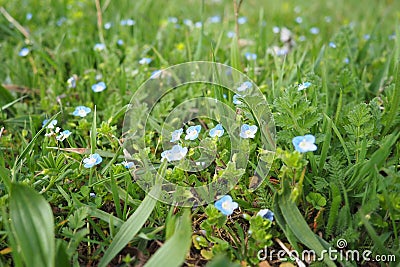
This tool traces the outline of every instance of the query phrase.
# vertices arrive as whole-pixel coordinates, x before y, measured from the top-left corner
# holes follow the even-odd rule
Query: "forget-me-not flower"
[[[304,82],[298,85],[298,91],[301,91],[311,86],[311,83],[309,82]]]
[[[228,31],[227,33],[227,37],[231,39],[231,38],[235,37],[236,33],[233,31]]]
[[[320,32],[320,31],[318,27],[313,27],[310,29],[310,33],[316,35]]]
[[[24,48],[21,49],[18,54],[20,57],[24,57],[28,55],[30,51],[29,48],[24,47]]]
[[[93,92],[101,92],[105,90],[107,88],[105,83],[103,82],[99,82],[95,84],[93,84],[91,88]]]
[[[296,23],[301,24],[303,21],[302,17],[296,17],[296,20],[295,18]]]
[[[76,88],[76,83],[77,81],[75,77],[73,76],[71,76],[67,81],[67,87],[70,88]]]
[[[183,132],[183,129],[181,128],[177,130],[174,130],[171,134],[171,138],[170,142],[174,142],[179,141],[180,137]]]
[[[272,222],[274,219],[274,213],[268,209],[261,209],[257,214],[257,216],[261,216],[262,218],[270,220]]]
[[[120,23],[121,26],[132,26],[136,24],[136,21],[132,19],[128,19],[124,20],[121,20]]]
[[[102,158],[99,154],[95,153],[96,154],[90,154],[88,158],[85,158],[83,161],[85,169],[86,168],[91,168],[96,165],[100,164],[102,162]]]
[[[208,21],[211,23],[220,23],[221,21],[221,17],[217,15],[218,16],[213,16],[208,18]]]
[[[139,60],[139,64],[143,65],[147,64],[146,65],[151,63],[152,61],[152,59],[150,58],[145,57]]]
[[[247,17],[239,17],[238,20],[238,24],[245,24],[247,21]]]
[[[172,149],[164,151],[161,154],[162,160],[166,159],[169,162],[174,161],[178,161],[184,158],[186,155],[188,151],[188,149],[187,147],[183,147],[179,145],[174,145],[172,148]]]
[[[243,83],[236,89],[240,92],[242,92],[246,90],[251,88],[252,87],[252,83],[248,81],[247,81]]]
[[[82,117],[84,117],[91,112],[91,109],[89,107],[83,106],[79,106],[77,107],[76,107],[73,113],[72,114],[72,115]]]
[[[201,126],[199,125],[195,125],[197,126],[190,126],[186,131],[185,141],[186,140],[195,140],[198,136],[201,130]]]
[[[310,152],[308,151],[313,151],[317,150],[317,146],[313,143],[315,143],[315,138],[313,135],[307,134],[309,135],[293,137],[292,142],[295,148],[295,150],[301,153]]]
[[[108,22],[104,24],[104,29],[108,30],[112,27],[112,23],[110,22]]]
[[[95,49],[93,50],[100,52],[98,51],[102,51],[106,48],[105,44],[101,43],[97,43],[97,45],[96,43],[93,49]]]
[[[240,137],[247,139],[250,138],[254,138],[256,133],[258,129],[259,128],[255,125],[253,125],[243,124],[241,127]]]
[[[122,39],[118,39],[120,40],[117,40],[117,45],[120,46],[124,45],[124,41]]]
[[[217,124],[214,128],[211,129],[209,133],[210,137],[214,138],[216,136],[221,137],[224,133],[224,129],[221,124]]]
[[[276,26],[274,26],[272,30],[274,31],[272,32],[276,34],[280,32],[280,28]]]
[[[123,161],[122,163],[121,161],[121,165],[123,165],[126,169],[130,169],[134,167],[134,163],[132,162]]]
[[[337,47],[335,43],[333,42],[329,42],[329,47],[334,48],[336,48]]]
[[[233,96],[233,104],[238,105],[243,104],[241,103],[243,102],[238,99],[240,96],[236,94]]]
[[[248,52],[245,53],[245,58],[249,61],[253,61],[257,59],[257,54]]]
[[[67,138],[73,133],[68,130],[65,130],[61,132],[56,138],[57,140],[62,142],[63,141]]]
[[[234,210],[238,208],[238,203],[233,201],[231,196],[227,195],[225,195],[217,201],[215,202],[214,206],[222,213],[227,216],[231,215],[232,214]]]
[[[57,120],[53,120],[48,124],[47,128],[50,129],[54,129],[58,122]],[[42,123],[42,127],[43,127],[47,124],[49,120],[47,119],[45,119]]]

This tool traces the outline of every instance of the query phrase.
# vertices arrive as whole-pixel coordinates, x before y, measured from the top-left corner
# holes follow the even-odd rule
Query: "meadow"
[[[146,1],[76,0],[49,1],[29,0],[0,1],[0,266],[261,266],[397,266],[400,261],[400,22],[400,1],[356,0],[307,1],[207,0]]]

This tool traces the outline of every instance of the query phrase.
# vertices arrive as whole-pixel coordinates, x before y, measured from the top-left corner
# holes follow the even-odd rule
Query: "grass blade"
[[[12,233],[16,242],[19,247],[12,248],[16,251],[20,250],[23,260],[27,266],[42,266],[49,267],[54,266],[55,260],[55,249],[54,226],[54,221],[52,211],[50,206],[41,195],[32,189],[26,186],[18,184],[11,184],[10,209],[10,216]]]
[[[156,252],[145,265],[145,267],[155,267],[162,266],[175,267],[181,266],[184,261],[187,254],[190,248],[192,231],[190,213],[190,209],[185,209],[182,216],[180,217],[176,226],[175,232],[171,238],[158,250]]]

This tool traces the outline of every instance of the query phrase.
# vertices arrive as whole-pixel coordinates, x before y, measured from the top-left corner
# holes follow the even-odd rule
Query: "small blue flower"
[[[56,138],[57,140],[62,142],[63,141],[67,138],[73,133],[68,130],[65,130],[59,134]]]
[[[255,125],[251,125],[251,126],[247,124],[243,124],[241,127],[240,137],[247,139],[250,138],[254,138],[256,133],[258,129],[259,128]]]
[[[310,29],[310,33],[315,35],[319,34],[320,31],[318,27],[313,27]]]
[[[296,20],[295,18],[296,23],[301,24],[303,21],[302,17],[296,17]]]
[[[31,20],[33,16],[32,13],[27,13],[26,15],[26,19],[29,20]]]
[[[329,42],[329,47],[334,48],[336,48],[337,47],[335,43],[333,42]]]
[[[369,40],[371,36],[369,35],[371,34],[364,34],[363,38],[365,39],[363,40]]]
[[[181,128],[177,130],[176,130],[171,133],[171,138],[170,142],[175,142],[180,140],[180,137],[183,132],[183,129]]]
[[[67,81],[67,87],[70,88],[76,88],[76,83],[77,81],[75,77],[74,76],[70,77]]]
[[[61,26],[67,21],[67,18],[65,17],[61,17],[61,18],[57,20],[56,25],[60,27]]]
[[[221,124],[217,124],[214,128],[211,129],[209,133],[210,137],[214,138],[216,136],[221,137],[224,133],[224,129]]]
[[[317,150],[317,146],[313,143],[315,143],[315,138],[313,135],[307,134],[309,135],[293,137],[292,142],[295,148],[295,150],[301,153],[310,152],[308,151],[313,151]]]
[[[96,196],[96,194],[92,192],[90,192],[89,196],[93,198],[97,197]]]
[[[251,88],[252,87],[252,83],[248,81],[245,82],[238,87],[237,90],[240,92],[242,92],[246,90]]]
[[[195,28],[201,28],[202,26],[202,22],[197,22],[194,24]]]
[[[247,18],[245,17],[239,17],[238,20],[238,24],[242,24],[241,25],[246,23],[247,22]]]
[[[176,17],[168,17],[168,22],[175,24],[179,21],[178,20]]]
[[[262,218],[270,220],[272,222],[274,219],[274,213],[268,209],[261,209],[257,214],[257,216],[261,216]]]
[[[276,34],[280,32],[280,28],[276,26],[274,26],[272,30],[274,31],[272,32]]]
[[[201,130],[201,126],[199,125],[195,125],[197,126],[190,126],[186,131],[185,141],[186,140],[194,140],[199,137],[198,136]]]
[[[29,48],[24,47],[24,48],[21,49],[18,54],[20,57],[24,57],[28,55],[30,52]]]
[[[102,162],[102,158],[99,154],[95,153],[96,154],[90,154],[88,158],[85,158],[83,161],[85,169],[86,168],[91,168],[96,165],[100,164]]]
[[[221,21],[221,17],[219,16],[213,16],[209,18],[208,17],[208,21],[211,23],[220,23]]]
[[[122,163],[121,161],[121,165],[123,165],[126,169],[130,169],[134,167],[134,163],[132,162],[123,161]]]
[[[72,115],[82,117],[84,117],[91,112],[91,109],[89,107],[83,106],[79,106],[77,107],[76,107],[73,113],[72,114]]]
[[[146,65],[151,63],[152,61],[152,59],[151,58],[147,58],[145,57],[139,60],[139,64],[143,65],[147,64]]]
[[[346,64],[349,64],[350,60],[348,57],[346,57],[343,62]]]
[[[96,43],[93,49],[98,52],[105,50],[106,47],[105,44],[101,43],[97,43],[97,45]]]
[[[233,31],[228,31],[227,33],[227,37],[231,39],[231,38],[235,37],[236,33]]]
[[[101,92],[105,90],[107,88],[105,83],[103,82],[98,82],[100,83],[93,84],[91,88],[93,91],[94,92]]]
[[[227,216],[231,215],[232,214],[234,210],[238,208],[238,203],[233,201],[231,196],[227,195],[225,195],[217,201],[215,202],[214,206],[222,213]]]
[[[311,86],[311,83],[309,82],[303,82],[303,83],[298,85],[298,91],[301,91]]]
[[[303,35],[302,34],[299,38],[300,43],[301,42],[304,42],[306,39],[307,38]]]
[[[240,96],[236,94],[233,96],[233,103],[234,105],[238,105],[243,104],[241,103],[243,102],[238,99]]]
[[[131,19],[126,19],[128,20],[121,20],[120,23],[121,26],[132,26],[136,24],[136,21]]]
[[[112,27],[112,23],[110,22],[108,22],[104,24],[104,29],[108,30]]]
[[[47,128],[50,129],[54,129],[58,122],[57,120],[53,120],[48,124]],[[42,128],[47,124],[49,120],[47,119],[45,119],[42,123]]]
[[[165,159],[169,162],[174,161],[178,161],[184,158],[186,155],[188,151],[188,149],[187,147],[183,147],[179,145],[174,145],[172,148],[172,149],[164,151],[161,154],[162,160],[166,160]]]
[[[257,59],[257,54],[248,52],[245,53],[245,58],[249,61],[253,61]]]
[[[122,39],[118,39],[120,40],[117,40],[117,45],[119,46],[123,46],[124,45],[124,41]]]

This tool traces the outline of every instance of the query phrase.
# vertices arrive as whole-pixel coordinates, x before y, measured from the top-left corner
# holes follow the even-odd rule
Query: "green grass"
[[[0,0],[0,203],[0,266],[29,266],[31,255],[50,255],[48,259],[37,256],[37,264],[52,266],[106,265],[109,261],[112,266],[156,265],[170,255],[175,255],[169,264],[224,266],[224,259],[253,266],[259,263],[257,253],[266,246],[270,249],[281,250],[278,240],[299,251],[313,248],[319,255],[324,248],[337,247],[337,240],[346,239],[346,250],[372,250],[372,256],[393,255],[400,261],[399,233],[400,223],[400,27],[399,1],[272,1],[243,0],[238,17],[246,17],[247,21],[239,26],[240,41],[227,36],[236,29],[233,1],[125,1],[99,1],[101,11],[96,11],[96,1],[8,1]],[[148,196],[121,163],[125,159],[122,145],[125,137],[122,132],[124,116],[133,95],[155,70],[194,60],[219,62],[232,66],[243,72],[260,88],[274,116],[277,150],[273,162],[261,148],[264,140],[260,134],[243,146],[250,152],[246,170],[230,163],[230,140],[226,134],[218,140],[208,138],[208,131],[218,122],[200,117],[192,122],[203,126],[200,136],[202,142],[185,140],[182,144],[193,147],[187,155],[196,159],[199,146],[216,147],[218,155],[204,171],[188,172],[167,163],[165,170],[160,163],[163,142],[171,137],[161,137],[160,128],[176,106],[193,97],[214,97],[227,104],[244,123],[256,124],[255,114],[244,105],[233,106],[231,92],[216,86],[185,85],[184,90],[171,92],[163,97],[152,111],[142,139],[146,148],[137,155],[136,164],[144,156],[149,158],[156,170],[170,181],[182,185],[199,186],[221,177],[242,176],[238,184],[229,193],[240,208],[227,218],[211,204],[189,209],[167,205]],[[315,135],[318,148],[315,152],[297,153],[292,143],[293,137],[307,134]],[[274,46],[282,46],[280,35],[273,32],[275,26],[292,31],[291,49],[285,57],[269,53]],[[255,191],[251,186],[258,178],[253,175],[259,159],[272,164],[266,178]],[[50,130],[42,127],[42,121],[50,118],[58,120],[57,126],[73,133],[62,142]],[[85,168],[82,160],[97,152],[104,161],[91,168]],[[359,266],[368,263],[324,260],[313,264]],[[273,223],[256,215],[259,210],[268,208],[276,212]],[[92,109],[84,119],[71,115],[80,104]],[[94,93],[90,87],[101,80],[108,86],[104,92]],[[68,88],[67,79],[77,77],[76,88]],[[94,51],[94,45],[102,42],[106,45],[104,51]],[[311,82],[307,89],[298,92],[298,83]],[[134,26],[120,25],[121,20],[134,19]],[[256,53],[255,61],[245,59],[245,52]],[[29,54],[23,57],[18,54],[23,47],[29,48]],[[213,24],[209,18],[219,15],[221,21]],[[149,64],[138,63],[144,57],[153,59]],[[29,246],[27,240],[36,240],[38,247]],[[318,34],[310,33],[311,27],[318,27]],[[184,19],[190,19],[194,25],[187,26]],[[170,22],[172,17],[177,18],[177,23]]]

